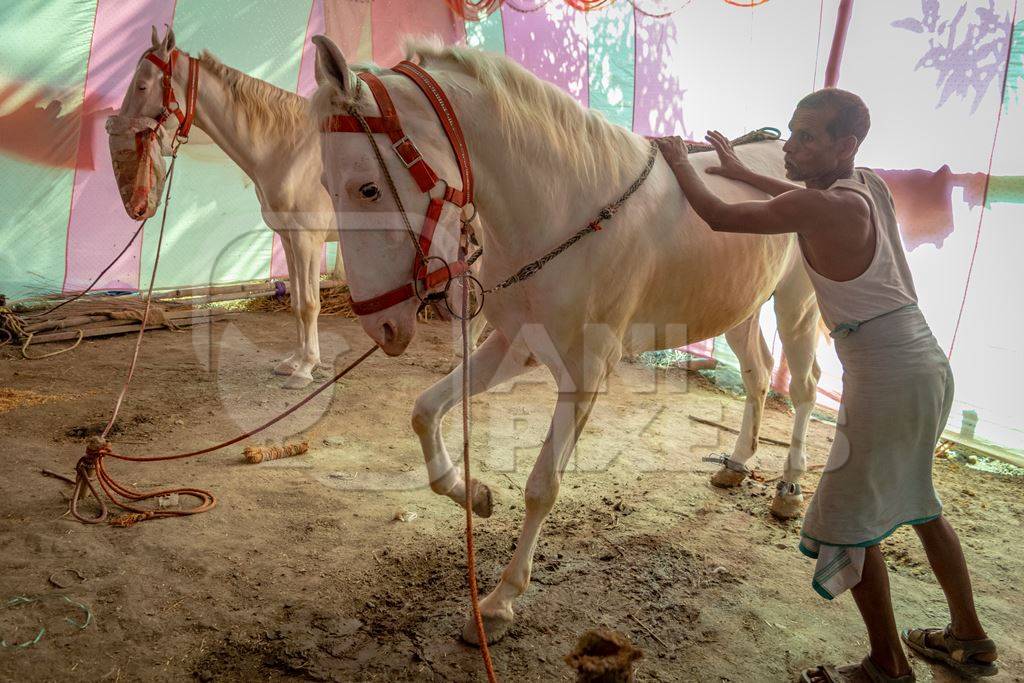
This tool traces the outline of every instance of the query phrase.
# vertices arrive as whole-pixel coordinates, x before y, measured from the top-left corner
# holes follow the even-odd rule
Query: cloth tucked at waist
[[[858,584],[862,577],[866,548],[823,545],[811,539],[802,538],[799,548],[804,555],[817,560],[812,581],[812,588],[824,598],[830,600]]]

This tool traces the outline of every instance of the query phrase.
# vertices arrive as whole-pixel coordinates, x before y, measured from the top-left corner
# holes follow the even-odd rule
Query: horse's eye
[[[376,184],[371,182],[363,185],[358,189],[363,198],[372,201],[376,201],[381,197],[381,192],[379,188]]]
[[[144,91],[147,89],[147,85],[143,84],[141,84],[138,86],[138,90],[140,91]]]

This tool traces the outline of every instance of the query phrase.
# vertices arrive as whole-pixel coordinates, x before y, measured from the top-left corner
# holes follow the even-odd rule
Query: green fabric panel
[[[326,262],[327,260],[326,272],[331,273],[334,271],[338,260],[338,242],[326,242]]]
[[[0,103],[0,111],[6,113],[9,109],[26,102],[42,88],[51,99],[59,99],[63,106],[62,113],[66,114],[81,105],[84,91],[84,82],[96,8],[96,0],[5,0],[0,5],[0,63],[0,84],[7,86],[13,84],[34,86],[21,89],[10,98]]]
[[[588,63],[589,69],[589,107],[601,112],[612,123],[631,129],[633,120],[634,68],[634,47],[635,33],[633,8],[631,4],[622,2],[588,13],[589,43]]]
[[[1019,103],[1021,99],[1020,92],[1024,75],[1024,21],[1016,23],[1014,27],[1008,67],[1004,101],[1005,106],[1009,107],[1011,103],[1011,93],[1013,103]]]
[[[991,176],[989,182],[986,207],[991,207],[992,203],[998,202],[1020,204],[1024,203],[1024,176]]]
[[[5,133],[19,136],[18,154],[0,150],[0,245],[0,292],[14,299],[36,294],[60,292],[64,281],[66,240],[74,175],[73,165],[77,154],[84,87],[97,0],[5,0],[0,6],[0,88],[0,118],[6,118]],[[54,111],[53,101],[60,103],[59,111]]]
[[[253,185],[226,155],[205,151],[192,157],[186,146],[179,157],[156,286],[204,285],[266,278],[271,259],[273,234],[263,221]],[[215,4],[203,0],[178,0],[173,24],[178,46],[194,55],[206,48],[225,64],[292,92],[296,86],[312,0],[254,4],[251,0],[221,0]],[[148,285],[159,229],[158,219],[147,224],[142,257],[141,286]]]
[[[501,11],[497,10],[479,21],[465,21],[465,28],[467,45],[487,51],[495,52],[505,54],[505,46],[503,25]]]

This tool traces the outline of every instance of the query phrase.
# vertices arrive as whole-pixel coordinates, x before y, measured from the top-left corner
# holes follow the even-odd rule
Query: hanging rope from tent
[[[483,20],[506,5],[513,10],[522,13],[531,13],[539,11],[549,5],[553,0],[535,0],[533,5],[525,5],[519,0],[444,0],[448,6],[457,17],[470,22]],[[639,0],[628,0],[635,10],[646,17],[660,19],[666,18],[690,4],[691,0],[676,0],[670,4],[664,1],[658,3],[659,11],[642,7]],[[602,9],[610,6],[616,0],[561,0],[573,10],[587,12]],[[742,7],[755,7],[765,3],[769,0],[724,0],[726,4]]]

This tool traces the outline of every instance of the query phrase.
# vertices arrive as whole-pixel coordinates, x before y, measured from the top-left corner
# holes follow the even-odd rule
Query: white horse
[[[312,382],[312,371],[320,362],[317,319],[320,310],[319,278],[323,242],[338,240],[330,198],[320,183],[321,163],[317,137],[308,124],[309,100],[224,65],[206,51],[198,58],[199,78],[193,123],[232,159],[253,182],[265,223],[281,237],[290,278],[291,302],[297,325],[297,346],[293,353],[277,364],[274,373],[288,376],[285,387],[301,388]],[[167,64],[176,48],[174,33],[169,29],[161,41],[153,28],[151,48],[140,59],[118,115],[110,118],[119,125],[109,126],[114,169],[127,213],[137,221],[156,214],[162,182],[154,184],[148,196],[133,195],[135,131],[153,123],[164,106],[161,68],[144,57],[151,54]],[[170,78],[177,102],[185,109],[189,56],[180,51]],[[162,149],[166,152],[178,120],[170,116],[158,132]],[[163,157],[154,151],[152,156],[158,178],[162,179],[165,172]]]
[[[741,433],[728,463],[714,478],[719,485],[737,485],[744,477],[742,465],[755,451],[772,360],[758,325],[758,309],[773,293],[781,337],[792,374],[790,390],[796,413],[792,442],[773,509],[784,515],[798,515],[801,503],[798,482],[805,469],[804,440],[819,373],[814,356],[818,311],[792,235],[760,236],[712,232],[689,207],[666,163],[658,156],[648,178],[612,218],[529,277],[487,296],[483,311],[495,330],[468,360],[471,393],[480,393],[541,363],[551,371],[559,390],[549,430],[525,489],[525,519],[513,556],[494,590],[480,601],[489,641],[501,637],[513,621],[513,600],[526,590],[540,527],[557,499],[562,474],[604,382],[622,355],[680,346],[724,333],[740,360],[747,396]],[[484,248],[480,278],[486,290],[565,241],[641,176],[650,143],[582,108],[567,95],[502,56],[430,42],[410,45],[410,59],[424,67],[447,95],[464,132],[476,180],[476,203],[481,215],[478,237]],[[372,297],[409,280],[405,266],[415,252],[401,225],[387,174],[408,213],[422,216],[428,199],[406,173],[398,156],[381,143],[385,175],[365,133],[321,133],[325,183],[341,221],[341,249],[353,296]],[[473,480],[467,493],[460,470],[451,462],[441,434],[441,417],[459,402],[463,365],[417,398],[411,421],[423,448],[432,489],[464,506],[467,494],[477,514],[488,517],[492,508],[489,488]],[[382,75],[408,136],[441,177],[451,182],[460,176],[449,143],[422,92],[404,75]],[[319,89],[312,101],[316,121],[348,112],[378,117],[377,104],[332,42],[317,36]],[[365,332],[390,356],[402,354],[415,333],[415,300],[359,317]],[[743,161],[760,172],[784,177],[781,144],[764,143],[738,148]],[[767,198],[750,186],[709,176],[708,184],[729,201]],[[459,232],[458,215],[448,217],[436,231]],[[716,163],[712,153],[691,156],[701,169]],[[476,633],[471,619],[462,636],[475,643]],[[380,188],[373,202],[359,189]]]

